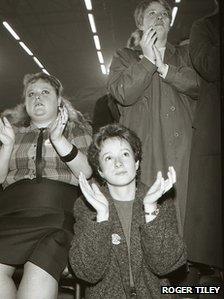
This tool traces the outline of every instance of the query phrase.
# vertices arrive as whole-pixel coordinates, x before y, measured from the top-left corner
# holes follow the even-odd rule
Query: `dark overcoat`
[[[196,262],[208,264],[219,267],[223,267],[223,249],[222,245],[223,239],[222,224],[222,213],[221,172],[221,132],[220,115],[221,117],[220,94],[220,64],[219,21],[217,14],[196,21],[193,25],[190,38],[190,53],[193,65],[201,77],[201,84],[200,97],[193,126],[194,126],[191,155],[190,162],[188,196],[187,202],[186,219],[184,231],[184,236],[187,243],[189,258]]]
[[[161,170],[166,177],[168,166],[173,166],[177,172],[176,197],[176,205],[178,221],[181,230],[184,221],[187,187],[189,158],[192,134],[192,126],[193,114],[198,94],[198,88],[199,86],[196,73],[191,66],[189,54],[187,48],[182,46],[174,46],[167,43],[163,61],[170,67],[165,79],[159,76],[156,66],[143,56],[141,50],[125,48],[117,51],[113,58],[109,74],[108,87],[111,94],[116,98],[121,115],[120,118],[120,123],[136,132],[142,142],[143,160],[141,167],[141,181],[147,185],[151,186],[156,177],[157,171]]]

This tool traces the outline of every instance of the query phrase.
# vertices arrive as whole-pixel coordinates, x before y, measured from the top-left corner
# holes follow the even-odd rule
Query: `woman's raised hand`
[[[80,171],[79,180],[79,185],[84,196],[89,203],[97,212],[97,222],[106,221],[108,220],[109,216],[109,205],[107,200],[100,190],[99,190],[98,186],[94,183],[90,185],[86,179],[85,175],[81,172]]]
[[[14,145],[15,139],[15,134],[13,129],[10,123],[6,117],[2,117],[4,118],[0,118],[0,140],[4,146],[11,147],[15,146]]]
[[[157,36],[156,32],[154,28],[151,27],[146,30],[144,30],[142,38],[140,42],[140,45],[142,49],[144,56],[145,56],[153,63],[155,63],[155,59],[156,59],[154,50],[153,45],[155,44],[157,37]]]
[[[53,124],[51,125],[50,130],[50,138],[52,142],[57,141],[61,138],[66,125],[68,120],[68,112],[66,107],[64,105],[63,107],[59,107],[59,112],[57,117]]]
[[[163,74],[166,68],[165,63],[163,61],[162,56],[156,45],[153,45],[153,49],[155,54],[155,64],[157,67],[157,71],[161,74]]]
[[[173,187],[173,186],[176,181],[176,173],[173,167],[172,166],[168,168],[167,176],[169,177],[165,180],[162,176],[162,174],[160,170],[157,174],[157,176],[156,180],[154,183],[150,188],[145,197],[143,201],[145,208],[147,204],[148,205],[151,205],[156,204],[157,200],[164,194]]]

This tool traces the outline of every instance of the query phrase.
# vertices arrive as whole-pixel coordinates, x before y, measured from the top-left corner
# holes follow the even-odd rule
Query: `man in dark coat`
[[[219,27],[219,14],[217,12],[212,15],[203,18],[195,22],[192,27],[190,39],[190,54],[193,65],[201,78],[200,98],[193,126],[194,130],[189,170],[189,184],[184,232],[184,237],[187,244],[189,260],[197,263],[204,264],[219,268],[223,268],[223,255],[222,208],[221,181],[221,131],[220,133],[221,126],[220,121],[221,117],[220,96],[220,50]]]

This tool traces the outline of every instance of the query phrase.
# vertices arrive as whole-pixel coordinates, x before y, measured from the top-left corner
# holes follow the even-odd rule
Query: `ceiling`
[[[107,75],[102,75],[87,16],[87,11],[83,0],[0,0],[0,111],[14,106],[20,101],[22,89],[21,83],[25,74],[39,72],[40,70],[31,57],[27,55],[17,42],[2,25],[2,21],[7,21],[50,73],[59,78],[64,87],[64,94],[70,98],[76,108],[91,115],[93,106],[96,100],[106,93],[105,83]],[[115,50],[125,45],[130,34],[135,28],[133,17],[133,11],[139,0],[92,0],[94,17],[106,66],[108,68]],[[213,11],[214,7],[213,0],[183,0],[178,4],[179,10],[174,24],[169,35],[169,40],[175,44],[189,36],[190,29],[193,21]],[[175,0],[170,0],[170,5],[174,5]]]

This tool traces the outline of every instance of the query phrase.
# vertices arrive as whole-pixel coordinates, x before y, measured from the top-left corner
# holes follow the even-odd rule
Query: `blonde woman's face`
[[[43,121],[43,122],[52,121],[57,117],[58,105],[60,104],[60,100],[57,96],[56,92],[53,86],[49,83],[41,79],[40,79],[35,82],[28,85],[25,92],[25,104],[27,112],[31,119],[31,120],[40,122]]]
[[[164,6],[157,2],[152,2],[145,11],[144,14],[143,21],[142,25],[140,29],[144,31],[151,27],[155,29],[157,33],[158,39],[167,39],[168,32],[170,28],[170,20],[168,12],[165,8]]]

